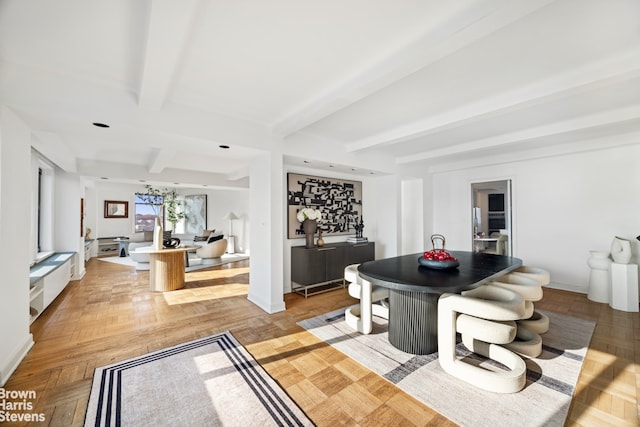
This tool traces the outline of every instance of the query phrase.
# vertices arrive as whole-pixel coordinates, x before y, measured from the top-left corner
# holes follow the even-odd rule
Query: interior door
[[[511,256],[513,252],[512,213],[512,199],[511,180],[495,181],[471,183],[472,205],[472,251],[483,252]]]

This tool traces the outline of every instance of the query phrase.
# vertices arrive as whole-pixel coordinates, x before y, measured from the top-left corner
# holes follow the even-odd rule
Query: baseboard
[[[77,275],[73,275],[70,280],[73,281],[75,281],[82,280],[86,274],[86,270],[84,268],[81,273]]]
[[[250,292],[247,298],[248,300],[269,314],[273,314],[279,312],[285,311],[286,307],[283,301],[279,302],[276,304],[269,304],[256,298]]]
[[[33,337],[30,332],[27,336],[25,341],[22,346],[21,345],[10,359],[6,366],[2,366],[0,369],[0,386],[4,387],[4,386],[10,377],[17,368],[28,352],[34,344]]]
[[[567,291],[577,293],[586,294],[588,293],[588,289],[587,289],[583,286],[565,284],[550,282],[546,287],[553,289]]]

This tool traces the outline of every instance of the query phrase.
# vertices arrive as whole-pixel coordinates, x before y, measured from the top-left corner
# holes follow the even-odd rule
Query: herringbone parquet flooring
[[[45,413],[46,421],[40,425],[71,426],[83,424],[94,368],[228,329],[282,386],[317,425],[403,426],[452,425],[454,424],[297,326],[295,322],[354,303],[346,291],[340,290],[305,298],[295,294],[285,295],[286,312],[269,315],[248,301],[249,263],[245,261],[186,274],[188,283],[185,289],[168,293],[153,293],[148,290],[148,272],[137,272],[133,269],[93,259],[87,263],[87,274],[81,281],[71,282],[59,297],[31,326],[35,345],[5,386],[6,390],[34,390],[38,394],[32,413]],[[577,426],[638,425],[638,401],[640,342],[640,315],[615,311],[606,305],[588,301],[585,295],[545,289],[545,297],[536,307],[596,320],[598,324],[581,374],[567,424]]]

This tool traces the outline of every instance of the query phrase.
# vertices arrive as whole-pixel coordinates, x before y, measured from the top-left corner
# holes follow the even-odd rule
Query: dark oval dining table
[[[365,262],[359,265],[358,270],[360,276],[374,285],[381,286],[389,289],[389,313],[388,336],[390,343],[395,347],[405,352],[419,355],[437,352],[437,305],[440,295],[444,293],[457,293],[475,288],[522,266],[522,260],[513,257],[483,253],[460,251],[449,251],[459,262],[459,267],[452,269],[434,269],[419,265],[418,260],[422,253],[408,255]]]

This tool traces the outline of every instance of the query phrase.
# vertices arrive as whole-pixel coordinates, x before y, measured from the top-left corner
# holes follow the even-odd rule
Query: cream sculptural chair
[[[353,264],[346,267],[344,271],[344,280],[349,283],[348,290],[350,295],[355,298],[360,300],[358,304],[352,305],[345,310],[345,320],[348,325],[355,330],[363,334],[367,334],[371,333],[373,324],[372,316],[377,316],[388,320],[388,307],[381,304],[375,304],[385,300],[389,295],[388,289],[372,285],[370,282],[361,278],[358,273],[357,268],[359,264]]]
[[[477,387],[496,393],[514,393],[520,391],[526,383],[526,365],[521,357],[503,346],[514,341],[517,331],[516,321],[525,315],[525,301],[520,295],[507,289],[491,285],[484,285],[473,290],[463,292],[462,295],[445,293],[438,300],[438,356],[440,365],[445,372]],[[489,365],[477,365],[456,354],[456,332],[461,333],[463,343],[470,351],[496,361],[507,367],[508,371]]]
[[[549,282],[549,273],[543,270],[531,267],[522,267],[512,273],[502,276],[489,283],[493,285],[508,289],[521,295],[525,301],[526,308],[524,317],[517,321],[518,330],[515,341],[505,346],[518,353],[531,357],[538,357],[542,351],[542,339],[540,335],[548,331],[549,325],[549,318],[545,315],[535,310],[533,302],[538,301],[543,298],[543,293],[542,286],[546,286]]]

